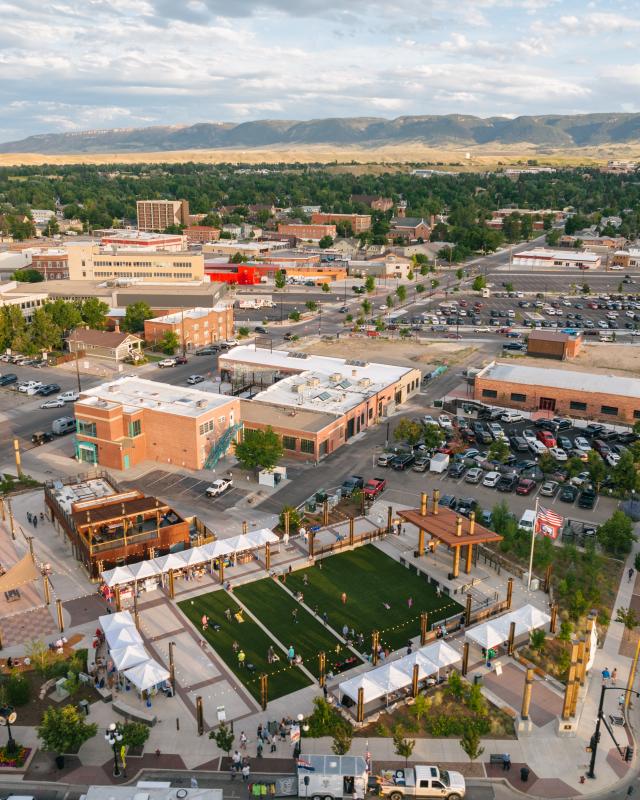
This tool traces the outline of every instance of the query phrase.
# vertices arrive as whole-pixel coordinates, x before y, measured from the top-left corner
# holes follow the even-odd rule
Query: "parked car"
[[[528,445],[526,440],[522,436],[518,435],[511,435],[509,438],[509,443],[511,447],[514,451],[520,452],[524,452],[528,450]]]
[[[429,468],[430,460],[430,456],[426,455],[419,455],[416,460],[412,468],[416,473],[425,472]]]
[[[442,495],[439,501],[439,505],[449,508],[454,508],[456,501],[456,497],[452,495],[444,494],[446,495]]]
[[[542,429],[537,432],[537,439],[547,448],[556,447],[557,443],[555,437],[550,431]]]
[[[203,376],[199,374],[193,374],[195,375],[190,375],[187,380],[187,383],[191,385],[195,385],[196,384],[204,381],[205,380]]]
[[[587,439],[581,436],[579,436],[574,439],[574,448],[581,450],[586,452],[592,449],[591,445]]]
[[[517,495],[528,495],[535,489],[536,485],[535,481],[529,478],[520,478],[518,482],[515,490]]]
[[[230,479],[221,478],[214,481],[205,491],[205,495],[208,497],[217,497],[233,487],[233,481]]]
[[[386,479],[376,477],[368,480],[363,487],[363,492],[366,497],[372,501],[376,499],[386,488]]]
[[[12,384],[17,382],[17,375],[13,373],[8,373],[1,376],[0,379],[0,386],[4,386]]]
[[[389,467],[392,461],[395,456],[390,453],[381,453],[378,457],[376,461],[376,465],[383,467]]]
[[[440,427],[444,429],[451,430],[453,426],[452,425],[451,418],[443,414],[438,417],[438,423]]]
[[[64,407],[65,404],[64,401],[57,398],[53,398],[46,401],[40,405],[40,408],[44,409]]]
[[[463,476],[466,470],[466,467],[464,463],[459,461],[452,464],[449,469],[448,472],[449,477],[457,479]]]
[[[540,495],[547,497],[554,497],[559,487],[559,483],[555,481],[550,480],[544,482],[540,488]]]
[[[257,326],[254,328],[254,332],[258,333],[263,335],[268,333],[267,329],[263,326]]]
[[[29,395],[33,395],[43,386],[42,382],[30,380],[20,384],[18,387],[18,391]]]
[[[481,468],[474,467],[469,469],[465,476],[465,482],[473,484],[479,483],[483,473]]]
[[[561,501],[569,503],[573,503],[578,495],[578,488],[570,484],[566,484],[560,492],[559,497]]]
[[[167,368],[174,367],[178,364],[176,358],[167,358],[163,359],[158,362],[158,368]]]
[[[188,360],[186,356],[176,356],[175,359],[176,364],[180,365],[188,363]]]
[[[57,399],[63,400],[64,403],[70,402],[74,402],[78,400],[80,395],[77,391],[72,390],[68,390],[59,395]]]
[[[508,474],[502,475],[496,486],[496,489],[501,492],[512,492],[517,487],[519,480],[516,474]]]
[[[497,484],[501,478],[501,474],[496,471],[487,472],[482,480],[482,485],[487,487],[494,488]]]
[[[403,471],[414,464],[416,459],[416,455],[411,454],[396,455],[391,461],[390,467],[397,471]]]
[[[556,461],[560,462],[564,462],[568,460],[567,452],[560,447],[555,447],[549,448],[549,453]]]
[[[50,384],[45,384],[40,387],[36,392],[37,395],[44,396],[48,396],[55,393],[55,392],[59,392],[61,387],[57,384],[54,383]]]
[[[528,443],[536,440],[536,433],[532,428],[527,428],[522,431],[521,435]]]
[[[550,420],[554,430],[557,432],[565,430],[570,430],[572,427],[572,422],[568,419],[557,417],[555,417]]]
[[[581,492],[578,498],[578,507],[589,510],[593,509],[597,500],[597,494],[592,486],[587,485]]]
[[[53,440],[53,436],[51,433],[47,432],[40,431],[32,434],[31,441],[35,446],[39,446],[44,444]]]

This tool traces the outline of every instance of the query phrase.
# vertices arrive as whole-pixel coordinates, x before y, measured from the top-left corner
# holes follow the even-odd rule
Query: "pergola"
[[[452,577],[457,578],[459,573],[461,550],[464,546],[466,552],[465,573],[471,573],[473,554],[473,547],[478,544],[501,541],[503,537],[476,522],[475,513],[471,512],[469,519],[457,514],[449,508],[439,507],[439,490],[435,489],[433,495],[433,501],[430,513],[427,493],[422,493],[420,509],[401,509],[398,513],[402,519],[418,528],[419,533],[417,553],[421,557],[425,552],[425,532],[430,535],[434,551],[438,545],[443,544],[453,551]]]

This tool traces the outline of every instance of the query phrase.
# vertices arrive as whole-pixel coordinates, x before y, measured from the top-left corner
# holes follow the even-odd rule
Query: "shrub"
[[[454,670],[451,673],[448,680],[448,685],[449,691],[452,696],[457,699],[461,699],[463,695],[463,685],[462,680],[458,672]]]
[[[314,738],[325,736],[335,736],[336,732],[339,728],[345,727],[351,730],[351,727],[331,705],[321,697],[316,697],[313,702],[314,706],[314,711],[305,721],[310,730],[303,735]]]
[[[16,672],[10,676],[6,683],[7,698],[10,705],[19,707],[25,705],[29,702],[31,694],[30,684],[21,674]]]
[[[129,722],[122,726],[121,731],[123,738],[123,743],[125,746],[135,748],[144,746],[150,735],[150,730],[148,726],[143,723],[135,722]]]

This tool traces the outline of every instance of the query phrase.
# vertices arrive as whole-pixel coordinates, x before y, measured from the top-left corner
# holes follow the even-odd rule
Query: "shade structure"
[[[254,531],[250,531],[246,536],[248,540],[250,540],[252,547],[260,547],[264,546],[268,543],[270,544],[280,542],[278,537],[271,529],[263,528]]]
[[[135,624],[130,612],[125,610],[111,614],[103,615],[98,618],[98,621],[102,629],[105,634],[115,629],[120,629],[126,627],[135,627]]]
[[[230,554],[234,552],[232,547],[229,545],[228,540],[216,540],[202,546],[200,550],[205,554],[208,559],[216,559]]]
[[[179,553],[170,553],[166,555],[158,557],[154,559],[156,563],[162,572],[168,572],[172,569],[181,569],[185,566],[185,562],[181,557]]]
[[[120,648],[110,650],[110,656],[117,670],[122,671],[145,662],[149,660],[149,655],[142,645],[135,644]]]
[[[413,676],[413,668],[416,663],[418,666],[418,676],[419,680],[426,678],[438,672],[439,667],[438,664],[432,661],[420,650],[407,655],[394,662],[394,666],[408,675],[411,680]]]
[[[128,566],[119,566],[115,568],[102,573],[102,578],[108,587],[114,587],[114,586],[133,582],[135,578]]]
[[[437,668],[442,668],[450,666],[461,661],[461,655],[449,644],[445,641],[439,640],[421,649],[419,652],[428,659],[437,665]]]
[[[509,625],[511,621],[516,621],[516,634],[518,636],[521,628],[523,633],[528,632],[545,626],[550,623],[550,615],[530,604],[528,604],[512,612],[501,619],[508,619]]]
[[[368,675],[370,678],[383,689],[384,693],[388,694],[406,687],[411,683],[411,677],[409,673],[399,668],[395,662],[386,664],[378,668]]]
[[[230,538],[226,540],[231,547],[233,548],[232,552],[240,552],[255,548],[247,534],[242,534],[235,537]]]
[[[127,565],[127,567],[131,572],[136,580],[142,580],[149,577],[155,577],[163,572],[153,558],[152,560],[146,560]]]
[[[167,669],[159,664],[153,658],[147,661],[139,664],[127,670],[123,673],[128,680],[141,691],[148,690],[160,684],[169,679],[170,675]]]
[[[119,628],[115,628],[108,632],[104,632],[110,650],[119,649],[132,645],[142,645],[142,640],[140,635],[135,627],[127,626],[123,626]]]
[[[358,699],[358,691],[361,687],[364,692],[363,696],[365,704],[369,702],[385,695],[385,689],[371,678],[369,672],[352,678],[339,684],[339,690],[341,695],[346,695],[357,703]]]
[[[508,640],[509,634],[509,628],[508,623],[505,628],[503,618],[501,619],[483,623],[465,632],[465,638],[474,642],[479,646],[486,649],[493,648]]]
[[[178,554],[177,554],[182,561],[183,566],[192,566],[203,563],[209,560],[209,557],[203,551],[202,547],[195,547],[182,551]]]

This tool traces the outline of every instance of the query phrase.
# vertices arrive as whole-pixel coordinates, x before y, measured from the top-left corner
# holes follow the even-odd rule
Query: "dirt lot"
[[[604,344],[589,343],[583,347],[578,357],[570,361],[558,362],[546,359],[524,358],[517,362],[522,365],[576,371],[590,370],[594,372],[608,375],[615,374],[627,377],[640,376],[640,346],[633,344]]]
[[[307,344],[303,342],[297,343],[295,349],[320,355],[348,358],[353,358],[408,367],[418,367],[427,371],[427,367],[434,367],[445,364],[451,367],[466,363],[479,348],[474,345],[467,345],[462,342],[433,342],[421,344],[413,341],[389,340],[354,336],[333,341],[317,341]]]

